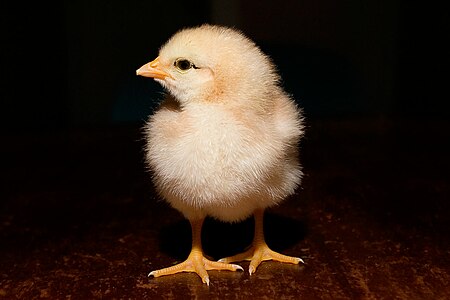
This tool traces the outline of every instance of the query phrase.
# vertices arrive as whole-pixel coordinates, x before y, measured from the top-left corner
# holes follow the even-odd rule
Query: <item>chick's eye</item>
[[[189,61],[190,60],[182,59],[178,59],[174,62],[174,66],[180,70],[182,71],[186,71],[192,68],[195,68],[194,64]]]

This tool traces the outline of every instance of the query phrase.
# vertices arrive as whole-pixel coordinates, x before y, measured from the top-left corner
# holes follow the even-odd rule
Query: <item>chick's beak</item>
[[[167,77],[172,77],[168,73],[162,70],[159,60],[158,56],[156,59],[146,64],[139,68],[136,72],[136,74],[141,76],[164,80]]]

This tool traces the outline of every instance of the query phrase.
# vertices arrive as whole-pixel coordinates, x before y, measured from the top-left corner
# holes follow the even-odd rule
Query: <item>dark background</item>
[[[242,290],[243,297],[267,297],[280,298],[321,298],[326,294],[331,299],[389,298],[428,299],[448,298],[449,267],[450,189],[448,171],[450,167],[450,110],[448,86],[448,10],[428,2],[395,0],[303,1],[210,0],[206,1],[79,1],[2,1],[0,5],[0,255],[0,296],[63,298],[69,294],[82,299],[110,295],[119,298],[141,298],[168,295],[184,295],[226,298],[226,291]],[[144,163],[142,126],[161,98],[162,89],[156,82],[135,75],[136,69],[157,56],[159,47],[178,29],[205,23],[221,24],[239,28],[273,58],[283,78],[282,84],[304,110],[307,128],[300,152],[305,174],[302,186],[291,199],[272,211],[268,219],[267,236],[274,249],[305,258],[307,266],[299,269],[279,267],[280,280],[269,281],[274,270],[262,268],[261,277],[213,275],[216,289],[205,290],[195,276],[177,276],[156,280],[145,278],[146,272],[169,265],[186,257],[190,246],[189,226],[178,213],[157,199]],[[204,232],[206,252],[217,258],[248,245],[252,232],[251,220],[234,227],[207,220]]]
[[[135,69],[155,57],[161,44],[180,28],[205,23],[225,24],[240,29],[259,44],[275,60],[284,79],[284,85],[303,107],[308,118],[348,117],[357,116],[396,116],[418,118],[444,118],[449,116],[446,68],[444,64],[448,54],[444,45],[447,39],[444,28],[449,12],[429,4],[423,5],[417,1],[348,1],[341,3],[330,1],[135,1],[125,4],[119,1],[72,1],[23,3],[10,1],[2,3],[1,12],[1,119],[3,131],[47,129],[56,130],[77,126],[106,126],[126,122],[140,123],[149,114],[160,89],[155,83],[135,76]]]

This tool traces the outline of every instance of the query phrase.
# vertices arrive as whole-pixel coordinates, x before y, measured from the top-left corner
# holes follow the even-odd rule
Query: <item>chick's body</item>
[[[157,112],[151,116],[146,126],[147,142],[147,161],[153,171],[155,184],[161,195],[193,224],[207,216],[230,222],[239,221],[278,203],[293,193],[301,178],[301,170],[297,157],[297,144],[303,133],[300,113],[294,103],[278,84],[279,79],[271,62],[255,44],[236,31],[221,27],[205,25],[197,28],[183,30],[174,35],[161,49],[158,59],[138,69],[138,74],[155,78],[170,92]],[[209,279],[197,272],[207,284]],[[193,225],[193,231],[199,229]]]
[[[182,212],[188,219],[202,217],[209,215],[224,221],[237,221],[246,218],[257,208],[265,208],[279,202],[292,193],[299,180],[300,172],[296,157],[295,146],[296,111],[294,107],[284,98],[278,98],[280,111],[265,115],[257,115],[250,111],[228,109],[225,104],[190,104],[182,110],[163,106],[151,119],[148,125],[148,161],[154,171],[156,185],[163,197],[175,208]],[[288,113],[288,119],[283,118]]]

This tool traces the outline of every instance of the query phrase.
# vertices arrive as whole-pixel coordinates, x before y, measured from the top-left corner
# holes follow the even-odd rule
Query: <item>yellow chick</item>
[[[153,78],[169,92],[158,110],[150,118],[145,128],[147,141],[146,159],[153,172],[155,185],[161,196],[190,221],[192,229],[192,250],[186,261],[174,266],[150,272],[149,276],[157,277],[182,272],[195,272],[209,286],[208,270],[243,270],[241,266],[230,263],[250,259],[249,274],[254,273],[261,262],[267,260],[296,264],[303,261],[299,258],[286,256],[273,251],[266,244],[263,231],[263,214],[265,209],[276,205],[292,194],[300,182],[302,174],[297,151],[298,143],[303,133],[301,113],[292,100],[279,85],[280,78],[272,62],[254,43],[239,32],[225,27],[205,25],[179,31],[161,48],[158,57],[137,70],[137,75]],[[251,247],[243,253],[216,261],[208,260],[203,254],[201,240],[201,229],[205,217],[210,216],[222,221],[235,222],[243,220],[253,214],[255,219],[254,239]]]

